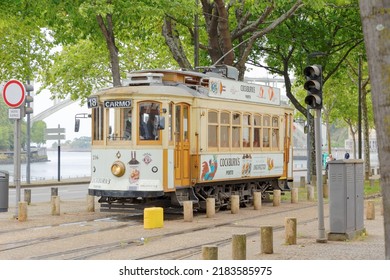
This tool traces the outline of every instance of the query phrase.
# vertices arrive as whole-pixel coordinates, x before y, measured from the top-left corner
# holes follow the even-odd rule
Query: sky
[[[73,140],[84,136],[91,137],[91,119],[81,119],[80,124],[80,128],[79,132],[74,132],[75,119],[75,115],[79,113],[91,113],[86,104],[82,106],[80,105],[80,101],[77,101],[51,115],[43,120],[47,124],[47,128],[58,128],[59,124],[61,128],[65,128],[65,134],[66,140]],[[34,107],[34,115],[36,115],[47,109],[49,107],[53,106],[55,101],[50,99],[50,91],[44,90],[39,94],[34,96],[33,109]],[[46,142],[46,146],[51,146],[54,141],[49,140]]]

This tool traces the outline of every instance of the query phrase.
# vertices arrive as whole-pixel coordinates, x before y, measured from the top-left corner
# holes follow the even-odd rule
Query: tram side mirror
[[[157,115],[154,117],[156,117],[158,125],[157,129],[160,130],[164,130],[165,126],[165,117]]]
[[[76,118],[75,119],[75,126],[74,130],[75,132],[79,132],[80,124],[80,119]]]

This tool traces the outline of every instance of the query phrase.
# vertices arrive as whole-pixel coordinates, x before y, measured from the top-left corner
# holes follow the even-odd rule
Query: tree
[[[31,141],[34,143],[39,144],[37,145],[46,143],[45,136],[45,131],[47,127],[46,123],[43,121],[37,121],[33,123],[31,131]]]
[[[367,54],[371,83],[372,92],[371,94],[377,135],[378,149],[378,153],[381,171],[381,176],[380,180],[381,184],[383,199],[384,225],[385,235],[385,258],[390,260],[390,164],[390,106],[389,102],[390,98],[390,36],[390,6],[388,1],[377,0],[365,1],[360,0],[360,11]]]
[[[201,0],[204,29],[206,33],[203,37],[207,43],[200,44],[200,48],[206,52],[212,64],[218,63],[235,66],[239,71],[239,79],[242,80],[246,69],[245,65],[251,53],[255,43],[277,27],[294,14],[304,3],[300,0],[291,3],[291,1],[267,1],[253,5],[252,1],[245,1]],[[177,23],[186,24],[185,30],[189,30],[191,36],[193,37],[195,33],[193,29],[193,21],[182,22],[172,14],[167,14],[164,21],[163,32],[166,42],[175,59],[180,67],[189,69],[193,68],[184,50],[182,40],[183,35]],[[273,11],[280,6],[288,7],[288,10],[281,14],[274,14]]]
[[[294,75],[298,84],[303,85],[303,70],[307,65],[316,64],[322,65],[324,78],[323,82],[325,91],[323,113],[330,116],[332,108],[332,95],[327,96],[328,92],[326,88],[327,81],[341,69],[347,67],[345,62],[347,57],[356,49],[362,45],[363,40],[357,0],[352,0],[353,4],[337,6],[324,4],[317,7],[306,5],[297,11],[295,15],[287,20],[266,36],[264,43],[257,46],[249,58],[248,63],[265,69],[284,78],[287,97],[299,112],[308,117],[309,135],[311,150],[311,162],[315,164],[314,130],[314,123],[313,118],[307,110],[306,106],[292,90],[292,82],[290,77]],[[310,174],[316,174],[316,166],[312,163]],[[279,15],[285,12],[285,7],[280,7]]]
[[[92,92],[103,87],[114,86],[119,86],[123,77],[130,71],[141,68],[167,67],[172,65],[173,60],[169,59],[168,50],[164,45],[161,30],[163,14],[177,8],[183,2],[187,3],[186,0],[175,1],[163,0],[158,1],[150,0],[115,0],[69,0],[65,1],[39,0],[46,3],[46,8],[41,13],[55,43],[61,47],[59,51],[54,54],[52,65],[43,75],[43,87],[47,88],[57,97],[64,98],[69,96],[73,99],[85,100]]]
[[[41,27],[42,22],[34,11],[42,9],[41,1],[23,1],[3,0],[0,4],[0,32],[1,36],[0,47],[0,74],[2,81],[5,81],[14,78],[24,82],[28,79],[34,80],[36,73],[50,65],[50,52],[53,46],[52,42],[48,39],[46,30]]]

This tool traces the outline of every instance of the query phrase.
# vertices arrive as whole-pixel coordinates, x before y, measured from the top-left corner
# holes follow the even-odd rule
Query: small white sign
[[[14,109],[10,108],[9,109],[9,119],[21,119],[21,109],[19,108]]]

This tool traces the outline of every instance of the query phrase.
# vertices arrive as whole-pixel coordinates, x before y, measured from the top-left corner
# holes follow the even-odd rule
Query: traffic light
[[[304,69],[304,74],[306,78],[306,83],[305,81],[304,87],[307,91],[307,95],[305,99],[305,103],[311,107],[313,109],[322,109],[322,69],[321,65],[311,65],[313,66],[309,66]]]
[[[33,113],[33,108],[32,108],[30,103],[34,102],[33,101],[33,97],[31,96],[31,92],[35,91],[33,85],[29,84],[24,84],[26,92],[25,100],[24,103],[23,107],[24,115],[31,114]]]

